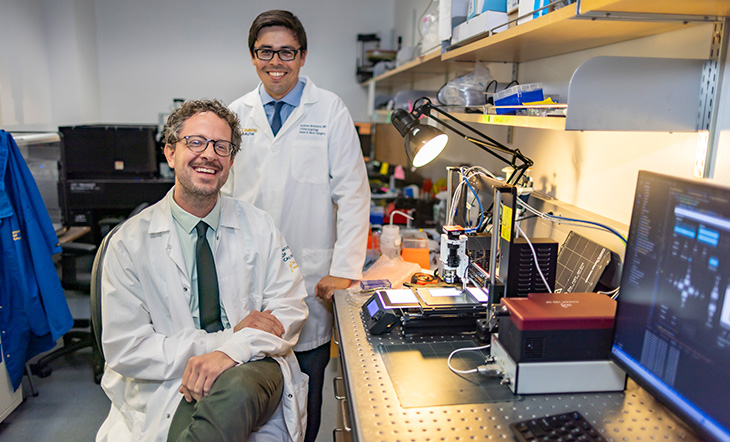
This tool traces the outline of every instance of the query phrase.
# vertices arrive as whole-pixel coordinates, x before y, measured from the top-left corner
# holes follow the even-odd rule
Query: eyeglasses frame
[[[285,62],[294,61],[296,58],[297,54],[302,52],[302,47],[295,49],[290,49],[286,48],[277,50],[275,50],[268,48],[262,48],[254,49],[253,52],[257,59],[264,61],[270,61],[274,59],[274,56],[278,56],[281,61]],[[290,60],[286,60],[281,57],[280,52],[283,51],[293,51],[295,56]],[[259,56],[259,51],[264,50],[272,51],[272,57],[269,59],[264,59]]]
[[[213,149],[216,154],[221,157],[226,157],[231,156],[236,149],[237,146],[233,143],[227,140],[220,140],[208,139],[201,135],[190,135],[186,136],[183,136],[175,142],[179,142],[183,141],[187,148],[196,153],[201,153],[205,151],[210,143],[213,142]],[[206,143],[202,149],[198,150],[193,149],[189,144],[189,139],[192,137],[198,137],[206,141]],[[225,142],[230,144],[231,148],[229,152],[225,155],[221,154],[216,146],[217,142]]]

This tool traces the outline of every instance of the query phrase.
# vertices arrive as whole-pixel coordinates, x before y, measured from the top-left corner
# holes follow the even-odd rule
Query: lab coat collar
[[[301,76],[300,78],[305,81],[305,85],[300,102],[300,104],[297,108],[301,107],[301,105],[314,103],[318,101],[318,89],[308,76]],[[260,81],[256,89],[244,97],[244,104],[253,107],[260,107],[263,113],[263,105],[258,91],[262,84]]]

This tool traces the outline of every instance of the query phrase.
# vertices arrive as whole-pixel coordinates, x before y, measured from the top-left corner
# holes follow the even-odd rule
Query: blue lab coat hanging
[[[17,389],[21,382],[27,360],[38,354],[54,347],[56,341],[73,326],[73,319],[69,310],[52,257],[61,251],[55,231],[36,184],[15,142],[9,133],[0,130],[0,326],[2,354],[13,388]]]

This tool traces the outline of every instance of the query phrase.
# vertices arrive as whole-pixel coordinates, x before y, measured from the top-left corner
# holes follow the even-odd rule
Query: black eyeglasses
[[[286,49],[274,50],[266,48],[258,49],[252,50],[258,59],[265,61],[269,61],[273,59],[274,55],[278,54],[280,61],[293,61],[296,57],[297,53],[301,51],[301,48],[297,49]]]
[[[212,142],[217,155],[224,157],[230,156],[237,146],[229,141],[206,139],[205,137],[198,135],[191,135],[189,136],[184,136],[178,141],[183,141],[190,150],[197,153],[205,151],[209,143]]]

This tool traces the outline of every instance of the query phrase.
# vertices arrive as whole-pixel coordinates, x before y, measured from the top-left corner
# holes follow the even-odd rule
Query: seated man
[[[102,346],[107,365],[101,384],[112,403],[110,413],[98,432],[97,440],[153,441],[170,440],[242,441],[247,440],[302,440],[305,421],[307,377],[300,371],[292,351],[308,313],[303,279],[288,246],[269,215],[247,203],[221,196],[219,190],[226,180],[241,139],[237,116],[216,100],[189,101],[168,117],[164,150],[169,166],[175,170],[175,185],[162,200],[126,221],[110,240],[104,262],[102,288]]]

